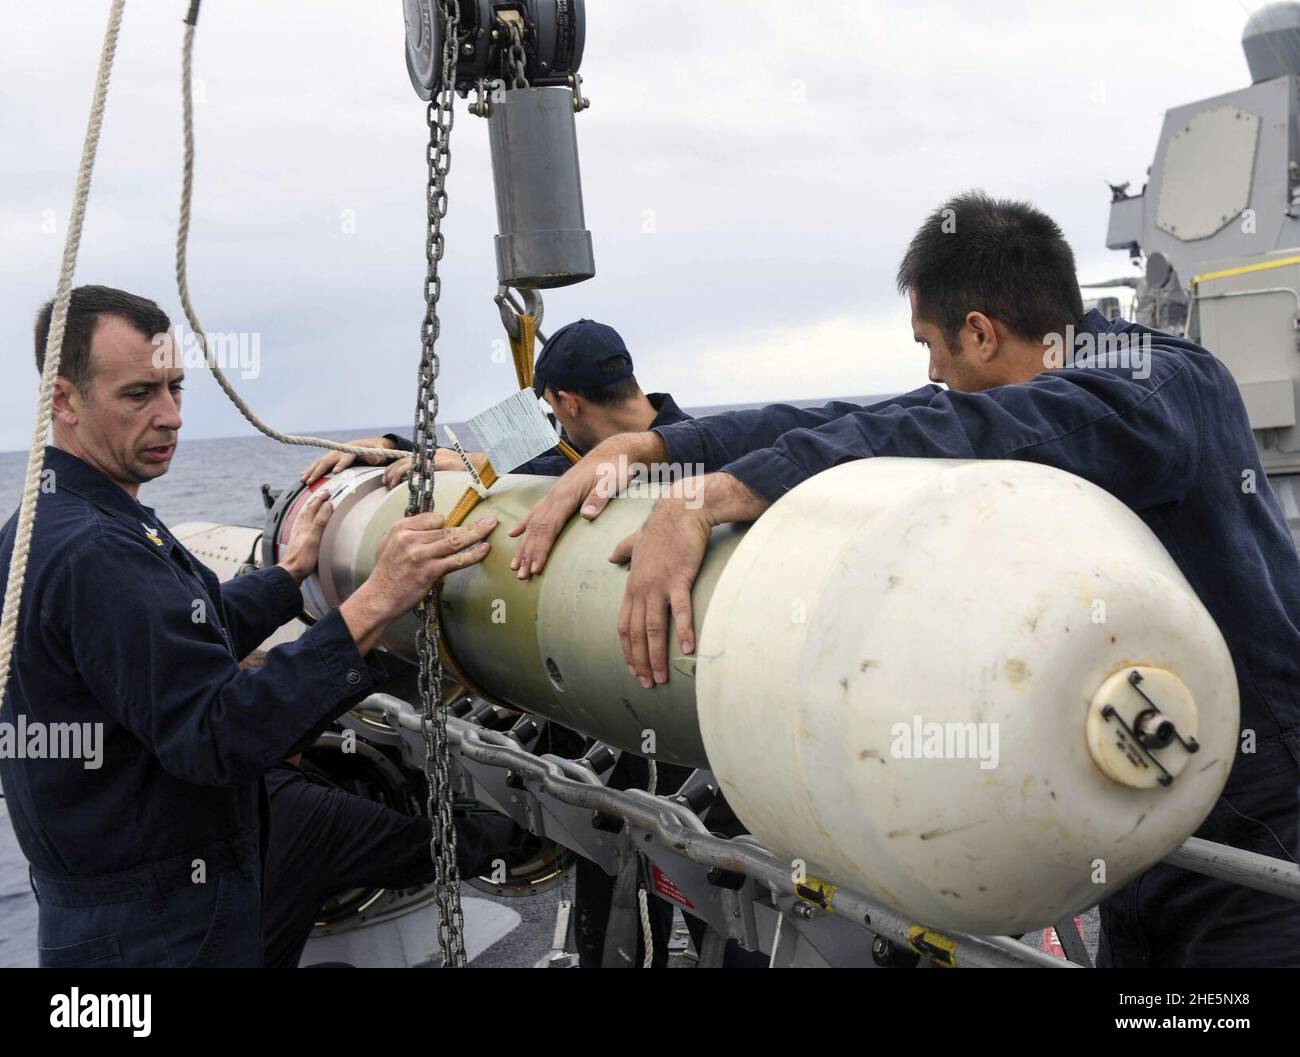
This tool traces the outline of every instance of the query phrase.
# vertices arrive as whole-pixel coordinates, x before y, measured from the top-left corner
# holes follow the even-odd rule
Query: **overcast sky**
[[[1063,224],[1087,280],[1130,272],[1125,256],[1104,250],[1109,181],[1142,184],[1165,109],[1249,84],[1238,39],[1255,0],[961,2],[589,0],[584,82],[593,107],[577,117],[587,226],[594,236],[597,278],[546,296],[546,330],[581,315],[611,323],[624,334],[645,388],[672,391],[683,405],[887,392],[924,383],[924,360],[892,281],[900,252],[925,214],[950,194],[972,187],[1033,200]],[[196,37],[197,167],[189,285],[206,329],[258,335],[262,373],[238,386],[261,415],[284,429],[342,429],[411,419],[422,310],[425,122],[405,72],[400,0],[207,1]],[[2,6],[0,20],[0,449],[27,447],[36,396],[30,321],[54,286],[108,3],[104,0],[45,0]],[[184,0],[128,2],[75,282],[115,285],[154,297],[179,321],[173,263],[180,167],[179,51]],[[513,369],[492,357],[502,333],[493,303],[495,215],[485,125],[457,102],[444,275],[441,402],[445,419],[464,419],[513,391]],[[228,436],[250,431],[209,378],[195,370],[187,386],[185,436]]]

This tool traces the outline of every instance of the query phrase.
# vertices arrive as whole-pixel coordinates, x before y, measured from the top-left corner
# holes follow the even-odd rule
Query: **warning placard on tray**
[[[560,441],[558,436],[543,412],[537,397],[531,389],[524,389],[470,419],[468,424],[475,433],[498,473],[507,473],[523,463],[553,448]]]

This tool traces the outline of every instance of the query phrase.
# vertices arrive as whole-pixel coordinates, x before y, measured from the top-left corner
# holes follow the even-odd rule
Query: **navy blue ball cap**
[[[540,398],[546,389],[587,390],[599,388],[632,377],[634,373],[632,359],[620,335],[610,326],[587,319],[581,319],[562,327],[550,336],[536,362],[534,373],[534,391]]]

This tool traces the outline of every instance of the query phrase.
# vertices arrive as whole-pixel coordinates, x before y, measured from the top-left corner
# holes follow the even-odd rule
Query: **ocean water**
[[[155,509],[162,523],[173,526],[190,520],[262,526],[265,510],[260,492],[263,482],[276,489],[293,484],[319,450],[282,445],[259,435],[219,439],[181,440],[169,473],[140,489],[140,502]],[[29,885],[26,860],[16,842],[5,803],[0,800],[0,968],[36,965],[36,904]],[[6,520],[19,503],[27,458],[27,452],[0,452],[0,521]],[[410,434],[410,425],[376,427],[372,430],[318,431],[314,435],[340,440],[387,433]],[[452,427],[467,448],[474,444],[473,432],[465,425],[453,422]],[[754,404],[694,409],[696,415],[748,408]],[[793,402],[809,407],[826,401],[809,400]],[[871,402],[872,397],[845,397],[852,402]]]

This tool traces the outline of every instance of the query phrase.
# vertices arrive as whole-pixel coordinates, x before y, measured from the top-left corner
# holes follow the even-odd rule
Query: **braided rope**
[[[0,625],[0,706],[8,683],[17,631],[21,600],[36,515],[36,503],[44,465],[46,439],[52,417],[52,401],[55,382],[58,376],[75,269],[112,68],[125,0],[113,0],[105,33],[75,188],[47,340],[36,415],[19,513],[14,547],[11,557]]]
[[[642,968],[653,968],[654,942],[648,907],[649,898],[644,883],[638,887],[638,896],[644,951]],[[648,774],[647,785],[647,791],[652,795],[657,794],[657,763],[652,757],[647,759]]]
[[[638,889],[638,898],[644,950],[642,968],[648,969],[653,967],[654,949],[654,944],[648,908],[648,896],[645,888],[641,885]]]
[[[182,186],[176,248],[176,276],[180,301],[191,330],[198,338],[209,368],[223,391],[245,419],[261,433],[283,444],[318,447],[359,456],[377,456],[388,460],[404,457],[406,453],[389,449],[364,448],[341,443],[318,437],[283,433],[264,423],[242,399],[221,370],[209,348],[206,335],[196,315],[190,296],[187,274],[187,247],[191,216],[194,152],[192,88],[192,51],[197,19],[185,23],[182,53],[182,89],[184,153]]]

